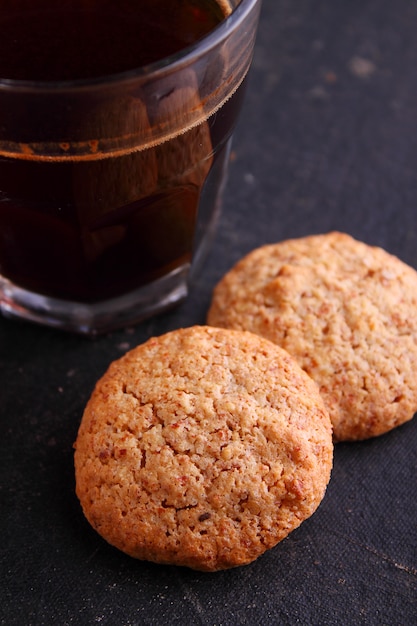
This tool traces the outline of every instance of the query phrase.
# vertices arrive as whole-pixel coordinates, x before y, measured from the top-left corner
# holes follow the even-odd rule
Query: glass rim
[[[35,90],[53,92],[100,87],[126,82],[147,77],[155,79],[167,69],[173,69],[187,61],[194,60],[208,52],[229,36],[245,19],[255,5],[261,2],[261,0],[241,0],[239,4],[232,9],[231,13],[212,30],[202,38],[177,52],[146,65],[141,66],[125,71],[91,78],[73,79],[58,81],[28,80],[0,78],[0,91],[21,91]]]

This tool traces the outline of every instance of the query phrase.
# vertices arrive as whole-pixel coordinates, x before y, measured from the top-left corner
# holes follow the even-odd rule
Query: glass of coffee
[[[230,142],[243,97],[245,80],[251,63],[261,0],[98,0],[5,0],[0,7],[0,310],[5,316],[21,318],[85,334],[94,334],[129,325],[177,303],[187,295],[190,276],[200,264],[214,229],[227,167]]]

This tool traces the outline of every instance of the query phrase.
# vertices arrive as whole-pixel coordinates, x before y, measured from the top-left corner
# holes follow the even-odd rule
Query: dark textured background
[[[336,447],[333,475],[325,498],[316,514],[274,549],[249,566],[213,575],[134,561],[105,544],[85,522],[74,494],[72,448],[82,411],[95,382],[115,357],[149,337],[181,326],[204,322],[213,285],[240,256],[262,243],[334,229],[344,230],[369,243],[381,245],[417,268],[417,34],[417,3],[413,0],[264,0],[255,58],[245,105],[235,136],[232,163],[220,227],[211,252],[187,302],[179,308],[128,330],[93,341],[0,318],[0,620],[3,625],[139,625],[144,624],[249,625],[290,624],[337,625],[356,624],[411,625],[417,623],[417,420],[382,437],[357,444],[340,444]]]

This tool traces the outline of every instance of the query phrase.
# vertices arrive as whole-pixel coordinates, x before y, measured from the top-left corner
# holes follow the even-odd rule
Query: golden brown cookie
[[[247,564],[275,545],[315,511],[324,495],[331,471],[333,448],[330,419],[315,384],[299,367],[292,357],[271,342],[250,333],[204,327],[190,327],[150,339],[113,363],[97,385],[85,409],[75,446],[76,491],[88,521],[108,542],[131,556],[160,563],[181,565],[200,570],[213,571]]]
[[[215,289],[207,322],[214,326],[248,330],[267,338],[287,350],[318,384],[332,420],[335,440],[357,440],[379,435],[411,419],[417,408],[417,271],[380,248],[369,246],[345,234],[332,233],[285,241],[256,249],[239,262],[220,282]]]

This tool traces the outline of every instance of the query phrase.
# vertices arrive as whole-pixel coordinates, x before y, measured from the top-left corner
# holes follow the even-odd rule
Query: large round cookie
[[[249,563],[282,539],[315,511],[324,495],[331,471],[333,448],[330,419],[315,384],[288,354],[270,342],[250,333],[205,327],[191,327],[150,339],[113,363],[97,385],[85,409],[75,446],[76,491],[87,519],[107,541],[131,556],[161,563],[181,565],[201,570],[212,571]]]
[[[357,440],[379,435],[412,418],[417,408],[417,272],[380,248],[369,246],[345,234],[333,233],[307,237],[264,246],[255,250],[243,259],[223,278],[215,289],[207,323],[215,326],[249,330],[271,340],[291,353],[306,372],[317,382],[332,420],[335,440]]]

